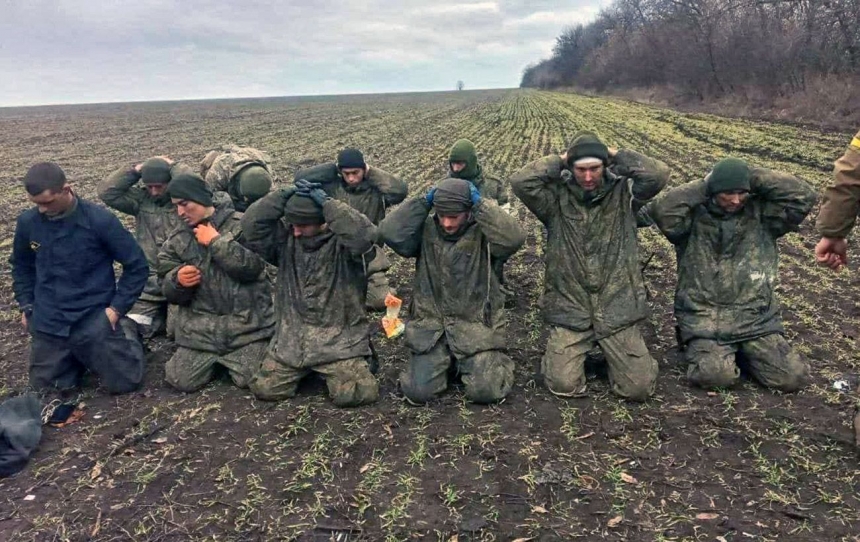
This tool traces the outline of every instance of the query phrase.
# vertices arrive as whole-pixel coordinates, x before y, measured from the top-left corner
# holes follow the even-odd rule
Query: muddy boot
[[[368,287],[366,299],[366,309],[374,311],[384,311],[386,308],[384,302],[386,297],[390,292],[390,288],[387,276],[384,272],[379,272],[368,276]]]

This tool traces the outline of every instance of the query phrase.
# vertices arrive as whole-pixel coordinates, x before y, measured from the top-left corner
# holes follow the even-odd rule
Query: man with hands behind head
[[[477,403],[490,403],[502,400],[509,392],[513,383],[514,362],[504,353],[506,320],[503,295],[500,290],[499,277],[492,270],[497,261],[506,259],[516,252],[525,241],[525,233],[517,220],[503,211],[494,200],[482,197],[475,185],[462,179],[449,178],[442,181],[425,196],[411,198],[386,217],[380,227],[380,237],[400,256],[417,259],[412,302],[404,336],[411,353],[409,364],[400,379],[401,390],[411,403],[424,403],[444,392],[448,386],[448,375],[452,366],[464,382],[466,399]]]
[[[182,172],[171,180],[168,193],[182,222],[169,236],[158,255],[159,266],[158,271],[163,281],[163,292],[168,302],[178,305],[175,327],[175,339],[178,349],[165,366],[165,377],[170,385],[182,391],[190,392],[204,387],[213,377],[216,364],[225,367],[236,387],[246,388],[263,355],[274,328],[271,286],[265,274],[265,264],[259,256],[241,244],[241,213],[236,212],[229,197],[222,192],[215,196],[200,175]]]

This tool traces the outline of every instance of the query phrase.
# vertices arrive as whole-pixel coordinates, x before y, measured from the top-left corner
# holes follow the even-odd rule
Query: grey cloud
[[[339,2],[334,1],[273,3],[257,0],[231,2],[224,0],[139,0],[133,3],[107,1],[37,0],[29,2],[6,1],[0,23],[0,105],[264,95],[309,94],[449,89],[457,79],[465,80],[468,88],[516,86],[523,66],[549,54],[556,36],[566,26],[591,18],[608,0],[538,1],[378,0]]]

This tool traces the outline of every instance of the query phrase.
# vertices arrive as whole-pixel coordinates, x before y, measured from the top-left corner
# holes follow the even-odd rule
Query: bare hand
[[[608,147],[608,154],[609,158],[613,158],[616,156],[618,152],[618,148],[612,147]]]
[[[194,232],[198,243],[204,246],[208,246],[220,235],[216,228],[208,223],[201,224],[194,228]]]
[[[111,307],[107,307],[105,310],[105,313],[110,323],[113,330],[116,330],[116,326],[120,318],[119,314],[116,310]]]
[[[168,164],[172,166],[174,163],[174,162],[171,158],[161,155],[163,156],[157,156],[154,158],[159,158],[167,162]]]
[[[560,157],[563,163],[567,164],[568,159],[568,155],[566,150]]]
[[[822,237],[815,248],[815,253],[816,261],[821,264],[831,268],[835,271],[839,271],[842,267],[847,265],[847,243],[844,238],[836,238]]]
[[[188,288],[198,286],[202,279],[202,273],[196,266],[190,265],[185,265],[180,268],[177,273],[177,280],[182,287]]]
[[[138,164],[134,166],[134,171],[140,174],[143,163],[138,163]]]
[[[29,331],[28,323],[28,319],[26,313],[22,312],[21,315],[21,323],[23,327],[24,331]]]

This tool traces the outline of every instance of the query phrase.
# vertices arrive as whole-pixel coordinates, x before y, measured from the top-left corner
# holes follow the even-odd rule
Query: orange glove
[[[211,242],[221,235],[219,233],[209,222],[204,224],[201,224],[194,228],[194,232],[198,243],[204,246],[209,246]]]
[[[180,268],[177,273],[177,280],[181,286],[187,288],[194,287],[200,284],[202,277],[200,270],[196,267],[192,265],[185,265]]]

